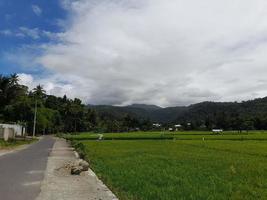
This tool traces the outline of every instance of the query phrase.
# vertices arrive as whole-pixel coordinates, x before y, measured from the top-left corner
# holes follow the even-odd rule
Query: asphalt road
[[[52,137],[47,136],[38,142],[32,145],[28,148],[15,153],[8,154],[0,157],[0,200],[33,200],[37,197],[40,192],[41,182],[44,178],[44,174],[47,164],[47,159],[55,141]]]

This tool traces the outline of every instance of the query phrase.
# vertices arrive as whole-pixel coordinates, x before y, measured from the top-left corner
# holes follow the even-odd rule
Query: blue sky
[[[23,47],[30,45],[39,45],[45,43],[50,42],[51,39],[41,32],[55,33],[63,31],[61,25],[60,27],[59,22],[65,19],[67,14],[66,10],[62,8],[59,1],[55,0],[1,0],[0,3],[0,67],[0,73],[6,74],[27,72],[32,73],[44,73],[45,70],[40,68],[37,64],[35,67],[27,68],[27,66],[23,66],[24,63],[17,62],[14,60],[6,58],[6,54],[11,53],[15,54],[19,51],[23,51]]]

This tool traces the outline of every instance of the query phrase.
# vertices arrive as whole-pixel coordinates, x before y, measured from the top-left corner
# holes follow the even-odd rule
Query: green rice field
[[[193,140],[245,140],[249,139],[250,140],[267,140],[267,132],[263,131],[244,132],[240,133],[236,132],[225,132],[222,134],[215,134],[211,132],[197,131],[183,131],[179,132],[143,132],[121,133],[107,133],[103,134],[89,133],[84,133],[76,135],[64,135],[65,138],[69,140],[95,140],[99,139],[100,135],[102,135],[102,139],[105,140],[147,140],[145,139],[151,140],[151,139],[155,140],[159,139],[160,140],[162,139]]]
[[[90,163],[92,168],[96,173],[111,189],[121,200],[155,200],[190,199],[201,200],[212,199],[216,200],[223,199],[267,199],[267,132],[255,132],[245,133],[241,135],[234,132],[228,132],[223,135],[214,135],[208,132],[188,132],[162,133],[157,132],[149,133],[141,133],[104,134],[103,140],[99,141],[97,135],[91,133],[87,133],[75,136],[68,136],[76,148]]]

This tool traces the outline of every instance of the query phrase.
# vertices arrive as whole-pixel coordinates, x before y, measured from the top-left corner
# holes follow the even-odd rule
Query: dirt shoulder
[[[37,139],[35,140],[21,140],[10,142],[5,142],[2,140],[0,140],[0,156],[1,156],[11,153],[19,151],[24,149],[28,147],[33,143],[39,140],[37,140]]]

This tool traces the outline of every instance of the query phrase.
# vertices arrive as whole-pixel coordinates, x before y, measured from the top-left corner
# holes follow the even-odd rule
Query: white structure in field
[[[156,123],[154,124],[153,125],[153,126],[158,128],[161,127],[161,124]]]
[[[215,133],[222,133],[223,131],[223,129],[212,129],[212,132]]]
[[[8,139],[12,139],[16,137],[21,137],[25,136],[25,132],[26,133],[25,127],[22,126],[17,124],[0,124],[0,138],[3,138],[6,142]]]
[[[182,125],[181,124],[177,124],[175,125],[174,126],[176,131],[180,130],[182,127]]]

